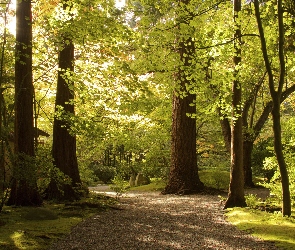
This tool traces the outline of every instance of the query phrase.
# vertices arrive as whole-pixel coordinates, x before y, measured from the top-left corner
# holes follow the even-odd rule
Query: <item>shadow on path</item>
[[[133,250],[137,249],[144,250],[150,249],[154,250],[159,249],[227,249],[269,249],[277,249],[272,242],[265,242],[253,237],[245,232],[240,231],[229,223],[225,221],[221,205],[217,196],[203,195],[180,196],[170,195],[161,195],[158,193],[134,193],[127,193],[121,200],[120,210],[111,210],[97,214],[74,227],[70,235],[53,245],[50,249],[76,249],[91,250],[102,249],[107,250],[124,249]]]

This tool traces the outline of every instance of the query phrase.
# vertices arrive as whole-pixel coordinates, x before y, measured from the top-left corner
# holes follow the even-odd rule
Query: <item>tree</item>
[[[74,200],[79,198],[78,192],[74,190],[81,184],[76,153],[76,137],[71,132],[71,128],[69,120],[65,118],[75,115],[73,102],[74,96],[74,92],[72,76],[74,69],[74,45],[71,36],[66,34],[62,34],[62,47],[59,53],[59,67],[57,85],[55,107],[56,114],[54,119],[53,132],[53,136],[52,155],[54,160],[54,164],[60,171],[71,179],[69,183],[58,183],[57,179],[52,179],[47,192],[48,199],[69,200]],[[63,10],[66,11],[70,9],[70,4],[68,1],[63,4]]]
[[[195,47],[195,43],[191,37],[179,37],[178,52],[182,64],[175,75],[175,80],[179,85],[175,90],[173,95],[172,122],[171,158],[170,173],[168,183],[163,192],[165,194],[184,194],[196,192],[202,190],[204,186],[200,180],[198,174],[196,147],[196,120],[187,115],[196,113],[195,99],[196,101],[196,95],[193,91],[189,89],[193,81],[192,78],[191,68],[194,60]],[[181,24],[188,24],[185,22],[188,14],[188,9],[186,14],[182,13],[186,18],[182,17],[178,29],[180,29]],[[190,1],[188,0],[181,0],[180,4],[188,5]]]
[[[281,177],[283,199],[282,212],[283,215],[290,216],[291,214],[291,203],[289,185],[289,178],[287,168],[284,157],[283,152],[282,146],[280,114],[280,105],[282,96],[282,92],[285,81],[286,65],[285,61],[284,44],[285,35],[284,34],[284,13],[281,0],[277,1],[278,40],[278,56],[280,69],[279,70],[279,75],[277,85],[277,87],[275,83],[275,78],[269,56],[267,46],[266,39],[264,34],[264,30],[260,13],[259,1],[255,0],[254,2],[256,19],[260,36],[261,48],[268,76],[269,89],[273,103],[272,113],[273,123],[274,143],[274,147],[280,171]]]
[[[9,205],[14,205],[23,206],[30,205],[34,206],[43,204],[40,194],[38,193],[36,181],[36,171],[34,161],[34,136],[33,113],[33,94],[32,71],[32,31],[31,8],[31,1],[17,1],[16,8],[16,38],[15,83],[15,115],[14,138],[16,159],[13,171],[13,180],[9,199],[7,203]]]
[[[234,48],[235,54],[233,58],[234,66],[235,66],[234,73],[234,78],[232,88],[232,114],[231,137],[231,165],[230,178],[229,193],[224,208],[239,206],[246,206],[244,194],[244,190],[243,157],[243,126],[241,106],[242,96],[242,88],[238,73],[238,68],[241,62],[241,28],[239,22],[239,14],[241,10],[241,0],[234,0],[234,19],[236,27],[234,37]]]

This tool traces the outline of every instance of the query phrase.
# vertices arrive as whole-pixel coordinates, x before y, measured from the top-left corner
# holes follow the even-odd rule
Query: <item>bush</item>
[[[89,167],[93,172],[94,175],[101,181],[106,184],[111,182],[111,180],[115,177],[116,173],[116,169],[113,167],[109,166],[105,166],[97,163],[98,162],[93,162]]]
[[[111,189],[116,192],[116,199],[120,198],[118,197],[120,196],[127,191],[128,188],[130,187],[128,182],[125,181],[121,175],[116,175],[112,181],[113,185],[110,186]]]
[[[205,186],[214,188],[219,189],[228,189],[229,185],[230,177],[230,173],[227,171],[223,171],[216,168],[211,168],[213,169],[199,171],[199,175],[201,180],[204,184]]]
[[[273,146],[273,138],[268,138],[264,140],[260,140],[256,145],[255,143],[252,154],[252,170],[254,175],[257,176],[264,177],[268,182],[272,178],[274,174],[274,170],[272,169],[268,169],[264,168],[264,161],[266,157],[270,157],[274,154],[268,149]]]

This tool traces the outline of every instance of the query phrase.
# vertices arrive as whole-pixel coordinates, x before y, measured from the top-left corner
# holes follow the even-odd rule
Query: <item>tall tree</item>
[[[283,199],[282,214],[287,216],[291,216],[291,203],[289,185],[289,178],[287,168],[283,154],[281,134],[280,109],[280,105],[282,96],[282,92],[285,81],[285,75],[286,71],[284,45],[284,13],[281,0],[277,0],[277,10],[278,32],[278,56],[280,68],[277,86],[276,87],[275,81],[275,77],[273,73],[272,65],[268,54],[267,45],[261,18],[260,12],[259,1],[255,0],[254,2],[256,19],[260,36],[261,48],[265,64],[266,69],[268,74],[268,78],[269,88],[273,103],[272,114],[273,123],[274,143],[274,147],[280,171],[281,177]]]
[[[234,78],[232,86],[232,114],[231,137],[231,164],[230,179],[229,192],[228,197],[225,204],[225,208],[240,206],[242,207],[246,205],[244,194],[244,190],[243,157],[243,126],[241,106],[242,96],[242,88],[238,73],[238,68],[241,63],[241,29],[239,17],[239,13],[241,12],[241,0],[234,0],[234,20],[235,24],[234,45],[234,50],[235,54],[233,58],[234,66],[235,66],[234,73]]]
[[[57,85],[56,94],[55,109],[58,113],[61,111],[61,116],[56,115],[54,119],[53,132],[53,136],[52,155],[54,160],[54,164],[60,171],[71,179],[71,183],[58,183],[58,180],[54,179],[53,178],[47,191],[48,199],[69,200],[74,200],[79,198],[78,194],[75,190],[81,183],[76,153],[76,136],[71,133],[71,127],[69,121],[64,117],[74,115],[74,103],[73,105],[74,93],[72,75],[74,71],[74,45],[70,34],[62,34],[62,47],[59,53],[59,65]],[[71,8],[70,1],[65,1],[63,4],[63,10],[66,11]]]
[[[34,136],[33,113],[33,94],[32,71],[32,36],[31,1],[23,1],[17,1],[16,8],[16,41],[15,80],[15,117],[14,138],[16,159],[13,171],[13,180],[8,205],[16,205],[20,206],[31,205],[39,205],[43,202],[38,192],[36,183],[34,157]]]
[[[254,107],[250,115],[249,113],[249,109],[251,105],[256,106],[253,105],[254,99],[258,99],[257,93],[253,93],[248,100],[246,100],[243,106],[242,112],[243,124],[243,160],[244,178],[244,182],[245,186],[250,187],[254,187],[255,185],[253,181],[252,168],[252,162],[251,158],[254,145],[254,143],[260,134],[271,113],[273,106],[273,101],[268,101],[265,105],[262,110],[258,108]],[[225,117],[220,113],[220,121],[225,143],[227,149],[230,153],[231,132],[230,134],[230,123],[229,119]],[[281,103],[285,101],[295,90],[295,85],[291,85],[291,86],[285,89],[282,93],[281,99]],[[256,123],[254,121],[254,112],[257,117]],[[250,118],[250,122],[246,121]],[[260,114],[258,115],[259,111],[261,111]],[[260,86],[256,85],[258,87]]]
[[[175,81],[180,85],[176,87],[173,95],[172,126],[171,155],[171,162],[170,173],[168,183],[163,192],[164,194],[168,194],[172,193],[177,194],[183,194],[196,192],[202,190],[204,186],[202,182],[200,181],[198,173],[196,147],[196,119],[188,116],[188,114],[196,114],[196,108],[195,104],[196,94],[190,88],[191,84],[193,84],[191,69],[194,59],[195,47],[195,43],[191,37],[178,37],[179,44],[178,49],[180,60],[182,64],[175,75]],[[186,20],[190,18],[188,8],[185,13],[181,13],[182,17],[179,18],[180,22],[178,28],[179,30],[182,24],[187,25]],[[179,0],[180,6],[189,4],[190,0]]]

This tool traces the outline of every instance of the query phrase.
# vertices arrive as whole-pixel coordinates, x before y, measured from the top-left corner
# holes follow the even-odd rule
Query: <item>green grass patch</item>
[[[154,178],[152,178],[151,181],[151,183],[146,185],[138,186],[130,188],[127,190],[134,191],[140,191],[144,192],[153,191],[161,191],[165,188],[166,184],[166,181],[162,179]]]
[[[43,207],[9,207],[5,206],[0,214],[0,249],[6,250],[25,249],[39,249],[37,250],[48,249],[49,244],[70,232],[71,228],[83,220],[99,212],[109,208],[109,206],[116,202],[114,199],[100,195],[92,194],[88,197],[76,202],[64,204],[45,203]]]
[[[204,184],[207,187],[215,188],[221,190],[227,190],[229,186],[230,177],[230,173],[228,171],[224,171],[216,169],[212,169],[208,170],[203,170],[199,171],[199,175],[200,179]]]
[[[255,236],[264,240],[276,242],[275,243],[277,246],[283,249],[295,249],[295,218],[290,218],[282,217],[281,213],[275,213],[273,214],[269,213],[248,208],[236,208],[232,209],[228,209],[226,213],[227,219],[229,221],[240,229],[248,232]]]
[[[203,170],[199,171],[199,175],[200,179],[205,185],[206,187],[210,187],[222,190],[227,190],[229,185],[230,175],[229,171],[224,171],[216,169],[211,169],[209,170]],[[165,180],[158,178],[152,178],[150,184],[146,185],[138,186],[130,188],[127,190],[134,191],[140,191],[144,192],[153,191],[162,191],[165,187],[167,183]]]

